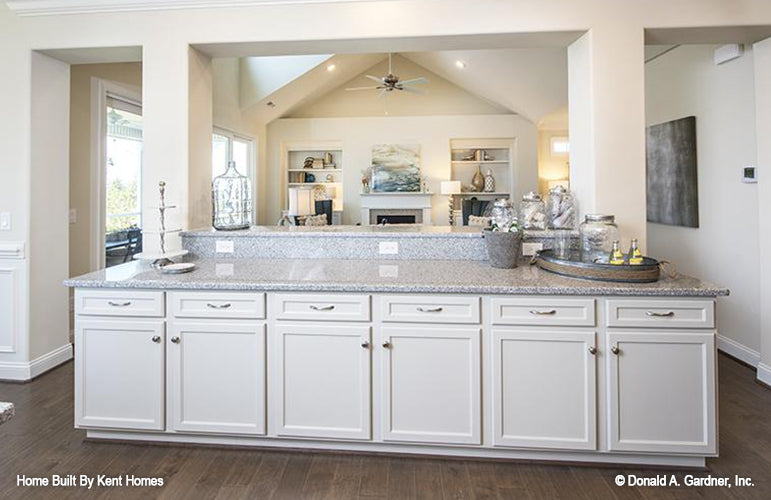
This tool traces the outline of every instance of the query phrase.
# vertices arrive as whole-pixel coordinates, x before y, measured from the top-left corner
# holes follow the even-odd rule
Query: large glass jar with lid
[[[517,224],[517,219],[514,207],[509,199],[502,198],[495,201],[494,205],[490,212],[491,221],[491,225],[494,229],[507,231]]]
[[[547,222],[545,204],[540,195],[534,192],[529,192],[523,196],[522,200],[519,205],[519,221],[523,229],[540,230],[546,229]]]
[[[251,224],[252,208],[251,184],[248,178],[237,171],[235,162],[229,161],[226,172],[212,180],[212,226],[218,230],[233,230],[249,228]]]
[[[603,262],[607,263],[609,254],[612,248],[613,241],[618,239],[618,230],[613,215],[591,214],[585,216],[585,220],[580,224],[581,256],[582,261],[587,262]]]

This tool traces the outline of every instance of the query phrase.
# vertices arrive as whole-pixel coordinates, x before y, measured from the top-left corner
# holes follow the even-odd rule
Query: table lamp
[[[440,185],[440,192],[444,195],[448,195],[448,210],[449,208],[448,218],[450,226],[454,226],[454,218],[453,214],[454,210],[454,200],[453,195],[460,194],[461,192],[461,181],[451,181],[442,181]]]

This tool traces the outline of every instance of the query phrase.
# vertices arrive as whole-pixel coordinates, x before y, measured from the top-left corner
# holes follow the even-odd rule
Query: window
[[[254,140],[231,132],[223,129],[215,128],[212,137],[212,179],[224,173],[227,167],[228,161],[235,161],[238,172],[249,177],[254,185],[254,177],[255,153]]]
[[[550,140],[550,151],[553,156],[567,156],[569,153],[569,142],[568,137],[552,137]]]

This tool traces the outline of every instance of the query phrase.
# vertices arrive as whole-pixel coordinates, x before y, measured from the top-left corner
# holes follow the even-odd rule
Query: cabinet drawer
[[[607,310],[607,322],[610,327],[647,327],[658,328],[663,326],[669,328],[714,328],[714,301],[708,300],[681,300],[659,299],[609,299]]]
[[[383,322],[453,323],[479,324],[480,320],[480,297],[447,297],[426,295],[394,296],[382,296],[380,302],[380,315]]]
[[[208,292],[174,292],[170,294],[170,306],[173,317],[182,318],[206,318],[229,319],[265,319],[265,293],[234,292]]]
[[[133,291],[122,289],[83,290],[79,289],[75,291],[75,313],[79,315],[160,317],[165,316],[164,297],[164,291]]]
[[[284,294],[280,293],[274,295],[276,318],[282,320],[312,320],[345,321],[369,321],[371,316],[370,309],[370,295],[326,294],[305,293],[299,294]]]
[[[589,298],[522,297],[524,298],[495,298],[491,299],[492,312],[491,316],[493,324],[504,325],[535,325],[558,326],[595,326],[595,299]]]

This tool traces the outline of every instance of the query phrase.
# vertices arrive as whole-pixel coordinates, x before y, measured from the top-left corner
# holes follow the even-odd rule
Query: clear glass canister
[[[508,199],[500,199],[495,202],[491,211],[490,210],[491,223],[492,227],[501,230],[508,230],[517,223],[516,213],[510,200]]]
[[[559,185],[550,190],[547,199],[547,208],[548,224],[551,229],[575,229],[578,218],[577,206],[575,196],[563,186]]]
[[[536,192],[532,192],[525,194],[519,205],[519,219],[523,229],[545,230],[547,222],[545,204],[540,196]]]
[[[225,173],[215,178],[212,182],[212,226],[219,230],[233,230],[249,228],[251,224],[252,209],[251,186],[249,179],[237,171],[235,162],[230,161]]]
[[[581,256],[582,261],[587,262],[607,262],[609,254],[612,248],[612,244],[614,240],[618,240],[618,230],[613,215],[591,214],[585,216],[585,220],[580,224]]]

